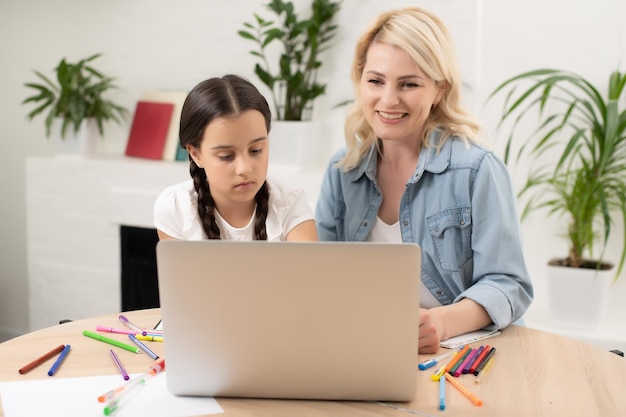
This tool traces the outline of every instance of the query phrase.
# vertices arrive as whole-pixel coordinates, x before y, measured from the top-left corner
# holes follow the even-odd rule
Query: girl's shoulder
[[[157,198],[156,203],[158,205],[165,205],[169,206],[172,205],[177,206],[189,204],[197,198],[195,189],[193,184],[193,180],[190,179],[183,182],[171,185],[162,190]]]
[[[266,180],[270,194],[270,200],[273,205],[282,205],[286,202],[292,202],[296,199],[303,194],[303,190],[299,189],[289,186],[283,182],[268,177]]]

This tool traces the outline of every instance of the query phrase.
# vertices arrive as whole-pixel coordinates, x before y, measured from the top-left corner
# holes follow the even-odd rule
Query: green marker
[[[141,350],[138,347],[127,344],[121,342],[87,330],[83,330],[83,335],[101,341],[121,348],[135,353],[140,353]]]
[[[103,411],[105,416],[109,416],[113,414],[119,407],[121,402],[124,398],[131,391],[136,387],[145,385],[146,381],[145,377],[141,376],[127,384],[127,388],[119,394],[117,398],[111,401],[104,407]]]

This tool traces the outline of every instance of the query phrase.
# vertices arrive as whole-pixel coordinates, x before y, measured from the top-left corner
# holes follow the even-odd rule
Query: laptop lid
[[[343,400],[409,401],[416,395],[419,295],[421,251],[417,245],[404,243],[336,242],[241,242],[216,240],[194,241],[163,240],[156,245],[160,301],[165,339],[164,351],[167,362],[166,378],[169,391],[178,395]]]

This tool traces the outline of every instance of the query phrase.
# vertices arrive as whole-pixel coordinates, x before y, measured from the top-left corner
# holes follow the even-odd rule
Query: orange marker
[[[449,361],[445,368],[445,373],[447,373],[455,366],[457,362],[461,360],[465,354],[470,348],[470,346],[466,345],[459,353],[454,356],[453,357],[451,361]]]
[[[477,406],[482,406],[483,402],[460,383],[456,380],[453,376],[446,372],[444,375],[446,379],[467,397]]]

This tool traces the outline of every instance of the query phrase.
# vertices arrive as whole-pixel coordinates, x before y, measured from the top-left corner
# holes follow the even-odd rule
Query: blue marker
[[[427,360],[417,365],[420,370],[425,370],[435,365],[439,362],[454,354],[456,352],[460,351],[460,349],[456,349],[456,350],[451,351]],[[462,345],[461,348],[463,347]]]
[[[147,354],[154,360],[155,360],[159,359],[159,356],[145,345],[145,344],[138,340],[134,334],[129,334],[128,337],[141,349]]]
[[[49,377],[54,375],[54,374],[60,366],[68,354],[71,348],[71,347],[68,343],[61,352],[57,359],[53,364],[48,372]]]
[[[439,380],[440,384],[439,401],[439,409],[441,410],[445,410],[445,382],[446,378],[442,376]]]

